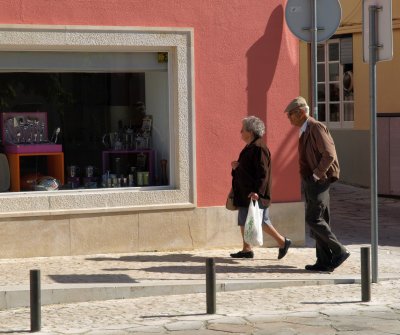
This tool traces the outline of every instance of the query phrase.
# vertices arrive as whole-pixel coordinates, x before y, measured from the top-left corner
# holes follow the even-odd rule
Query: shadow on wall
[[[301,188],[298,158],[298,135],[299,129],[296,127],[292,127],[277,149],[273,154],[272,159],[272,170],[273,176],[272,183],[273,191],[279,189],[279,192],[275,192],[280,196],[279,200],[275,198],[275,201],[301,201]],[[293,194],[293,188],[296,187],[296,194]]]
[[[269,19],[264,33],[249,49],[247,53],[247,68],[248,84],[247,88],[248,102],[248,115],[253,115],[259,117],[266,125],[267,99],[268,93],[274,78],[281,47],[284,21],[284,11],[282,5],[278,5],[273,11]],[[291,188],[301,184],[298,173],[297,142],[297,135],[298,129],[293,127],[284,139],[279,147],[279,151],[273,154],[272,161],[272,165],[274,169],[273,188],[279,187],[279,192],[273,194],[279,194],[279,199],[275,198],[275,200],[282,201],[298,201],[300,197],[300,186],[295,196]],[[276,112],[282,112],[284,121],[289,122],[284,115],[282,110]]]
[[[280,4],[272,13],[269,19],[264,33],[249,49],[247,53],[247,70],[248,84],[247,88],[248,102],[248,115],[254,115],[266,122],[267,93],[269,90],[273,80],[279,55],[282,38],[283,24],[283,9]]]

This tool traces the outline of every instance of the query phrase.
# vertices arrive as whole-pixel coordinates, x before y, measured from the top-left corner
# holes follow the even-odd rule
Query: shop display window
[[[1,212],[3,217],[66,215],[74,214],[156,210],[167,208],[195,208],[197,200],[196,191],[194,84],[194,28],[78,26],[4,25],[0,28],[3,38],[0,43],[0,113],[47,113],[48,137],[59,127],[58,137],[63,151],[37,154],[5,154],[2,142],[0,148],[2,161],[1,182]],[[150,150],[151,156],[145,152],[122,154],[123,149],[118,150],[119,157],[103,142],[103,135],[118,132],[120,123],[129,128],[132,117],[140,106],[142,102],[147,116],[151,116],[151,136],[148,141],[139,137],[137,142],[142,151]],[[135,170],[139,183],[129,186],[129,172],[126,186],[111,186],[103,187],[100,179],[103,175],[103,154],[109,158],[106,173],[112,174],[118,157],[120,166],[127,162],[127,173],[138,164],[148,164],[153,156],[154,176],[147,175],[146,171]],[[37,181],[36,175],[30,176],[29,170],[41,172],[43,180],[34,191],[16,192],[10,185],[10,171],[16,166],[20,168],[19,185],[21,190],[26,189],[32,180]],[[76,188],[66,180],[71,172],[81,178]],[[83,179],[87,174],[96,176],[99,180],[84,184]],[[136,99],[135,95],[145,98]],[[139,86],[137,77],[141,77]],[[138,186],[142,180],[144,186]],[[149,186],[145,185],[148,178]]]
[[[170,142],[168,88],[168,72],[164,69],[149,71],[115,71],[111,68],[107,72],[104,68],[97,71],[68,71],[50,72],[37,70],[33,72],[0,72],[0,104],[2,136],[1,141],[1,151],[7,155],[10,167],[14,171],[11,175],[11,191],[30,191],[138,187],[168,185],[169,151]],[[152,57],[157,58],[157,53],[149,53]]]

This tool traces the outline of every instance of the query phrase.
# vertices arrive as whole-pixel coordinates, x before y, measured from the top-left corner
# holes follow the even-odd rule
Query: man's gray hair
[[[262,137],[265,133],[265,126],[263,121],[257,117],[253,116],[248,116],[250,117],[247,117],[242,120],[245,130],[251,132],[256,136],[258,137]]]

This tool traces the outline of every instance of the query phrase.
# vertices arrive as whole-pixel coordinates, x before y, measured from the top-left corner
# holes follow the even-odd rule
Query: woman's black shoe
[[[231,257],[234,258],[254,258],[254,252],[252,251],[243,252],[245,251],[238,251],[240,252],[230,254]]]
[[[278,259],[281,259],[286,255],[289,248],[291,244],[292,243],[290,239],[285,238],[285,242],[284,247],[280,248],[279,249]]]

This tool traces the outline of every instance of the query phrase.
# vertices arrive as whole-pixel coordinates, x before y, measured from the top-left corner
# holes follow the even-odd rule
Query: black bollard
[[[371,285],[370,264],[370,248],[368,247],[361,247],[361,284],[362,302],[366,302],[371,300]]]
[[[40,270],[30,270],[30,303],[31,325],[31,332],[37,332],[41,330],[41,293],[40,274]]]
[[[214,258],[207,258],[206,261],[206,294],[207,310],[207,314],[215,314],[216,312],[216,281],[215,266],[215,262]]]

